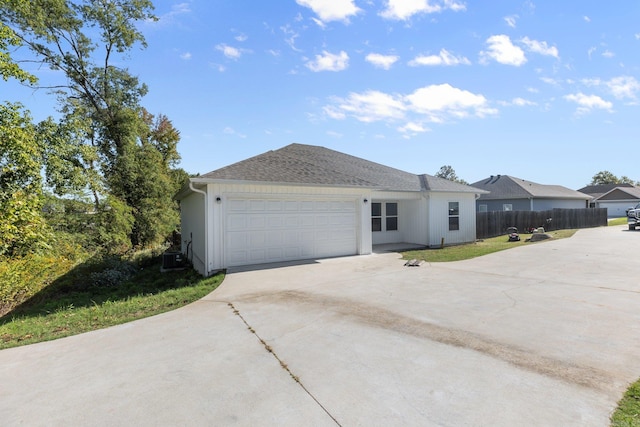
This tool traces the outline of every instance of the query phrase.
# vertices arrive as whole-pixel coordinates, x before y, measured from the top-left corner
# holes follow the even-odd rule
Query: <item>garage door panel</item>
[[[225,225],[226,264],[230,266],[356,254],[356,201],[316,200],[271,200],[228,198]]]
[[[229,215],[227,219],[227,229],[230,230],[243,230],[247,228],[248,220],[249,218],[243,216],[233,215]]]

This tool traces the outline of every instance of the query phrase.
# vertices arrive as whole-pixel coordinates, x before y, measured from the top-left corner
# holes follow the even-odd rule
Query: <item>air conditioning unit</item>
[[[165,269],[179,268],[184,266],[184,260],[183,255],[179,252],[167,252],[163,253],[162,268]]]

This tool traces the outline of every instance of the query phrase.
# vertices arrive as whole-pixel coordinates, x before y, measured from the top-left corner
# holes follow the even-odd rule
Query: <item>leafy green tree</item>
[[[9,50],[11,47],[15,48],[21,45],[20,40],[9,27],[0,22],[0,76],[6,81],[10,78],[14,78],[23,83],[35,84],[38,80],[34,76],[21,69],[17,63],[12,59]]]
[[[619,178],[609,171],[605,170],[597,173],[593,176],[590,185],[596,185],[615,184],[619,184]]]
[[[130,237],[135,221],[131,208],[124,202],[113,196],[109,196],[101,203],[96,221],[96,238],[99,245],[105,246],[113,253],[123,253],[130,249],[131,245]]]
[[[28,112],[18,104],[5,103],[0,105],[0,237],[0,255],[12,256],[21,255],[47,240],[48,235],[45,223],[41,213],[43,198],[40,172],[42,147]]]
[[[626,176],[618,177],[609,171],[605,170],[597,173],[592,177],[592,182],[588,185],[594,185],[617,184],[625,184],[638,185],[638,183]]]
[[[469,185],[465,180],[459,178],[456,174],[455,170],[449,165],[443,165],[435,175],[437,177],[445,179],[462,184]]]
[[[106,245],[122,246],[122,231],[129,230],[130,243],[138,247],[158,242],[178,225],[176,204],[171,198],[176,188],[174,168],[179,159],[177,148],[179,133],[165,116],[154,117],[139,105],[148,88],[126,69],[114,65],[123,62],[136,45],[146,46],[145,39],[136,24],[141,21],[157,19],[152,14],[153,6],[150,0],[86,0],[82,1],[62,0],[5,0],[0,6],[0,22],[10,25],[18,39],[33,52],[36,60],[52,69],[63,72],[67,82],[53,88],[58,96],[62,118],[58,124],[49,119],[38,126],[46,142],[44,153],[47,184],[59,195],[75,192],[82,188],[89,190],[97,212],[101,212],[101,217],[119,216],[117,231],[106,226],[100,234]],[[117,235],[117,241],[108,242],[107,234],[111,230]]]

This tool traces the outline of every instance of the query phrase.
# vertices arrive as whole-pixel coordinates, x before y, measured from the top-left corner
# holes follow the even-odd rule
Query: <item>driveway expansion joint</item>
[[[254,334],[259,341],[270,354],[277,360],[280,365],[289,375],[304,391],[308,396],[312,398],[327,415],[334,421],[336,425],[342,427],[340,423],[328,410],[304,385],[296,375],[295,376],[288,366],[275,352],[272,347],[267,344],[264,340],[246,320],[232,302],[227,302],[227,305],[232,309],[233,313],[241,319],[251,333]]]

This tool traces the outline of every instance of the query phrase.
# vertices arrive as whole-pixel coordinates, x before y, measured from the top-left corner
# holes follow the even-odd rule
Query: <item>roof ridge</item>
[[[326,168],[316,162],[312,162],[307,159],[303,156],[287,152],[284,152],[284,154],[279,154],[285,157],[295,161],[304,162],[310,165],[321,167],[325,169],[334,174],[351,178],[362,182],[370,185],[377,186],[377,184],[358,176],[340,171],[330,167]],[[294,143],[293,143],[275,151],[279,151],[290,146],[294,145],[310,147],[319,148],[326,148],[324,147],[316,146]]]

